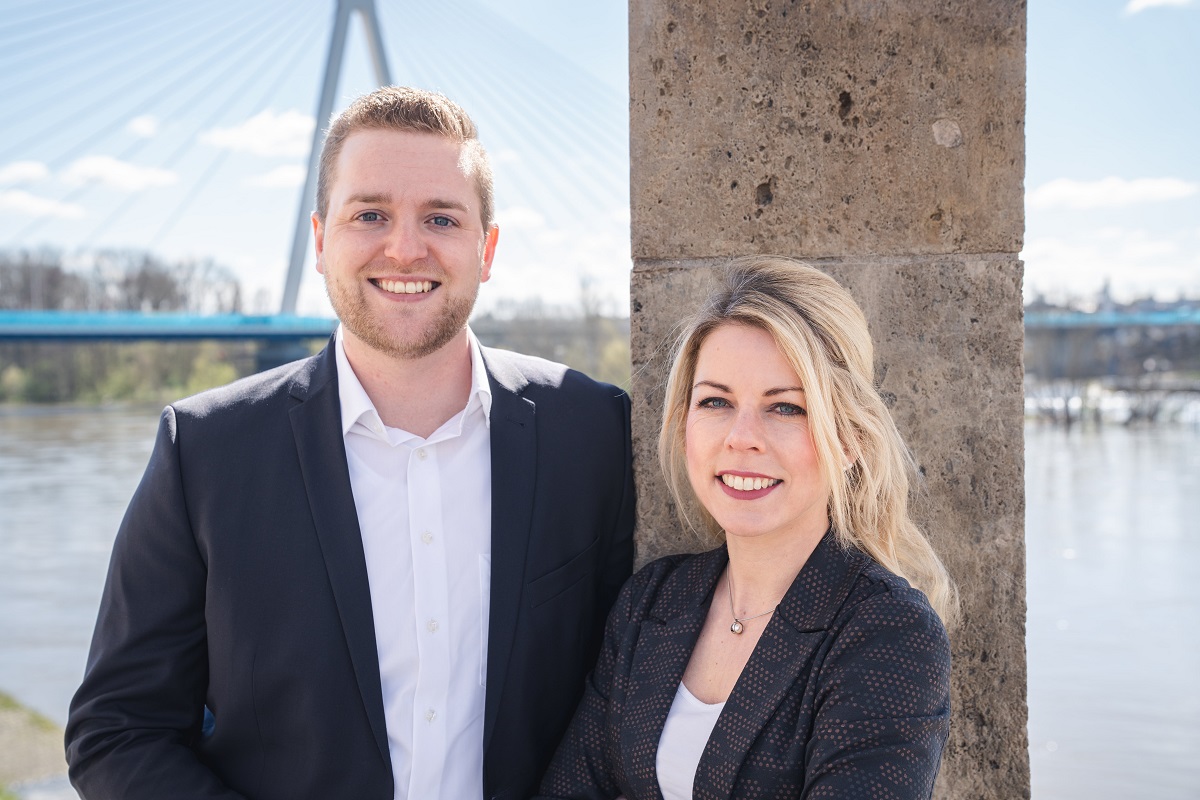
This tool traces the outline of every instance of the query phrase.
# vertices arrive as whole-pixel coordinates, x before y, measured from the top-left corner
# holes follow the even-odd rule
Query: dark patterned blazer
[[[857,550],[845,550],[827,533],[799,574],[764,631],[720,715],[698,766],[694,798],[929,798],[949,728],[950,649],[944,627],[922,594]],[[656,773],[656,749],[668,712],[706,617],[716,584],[729,558],[723,547],[697,556],[670,556],[649,564],[628,581],[608,619],[604,646],[575,716],[543,782],[542,795],[571,798],[661,798]]]

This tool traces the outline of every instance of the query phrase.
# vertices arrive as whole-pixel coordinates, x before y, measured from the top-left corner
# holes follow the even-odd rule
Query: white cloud
[[[1158,7],[1183,7],[1191,5],[1194,0],[1130,0],[1125,8],[1125,13],[1129,15],[1135,14],[1148,9]]]
[[[268,109],[233,127],[213,129],[199,135],[202,142],[240,152],[246,152],[260,156],[303,157],[308,155],[315,123],[314,117],[292,110],[278,113]]]
[[[130,120],[126,127],[127,131],[141,138],[151,138],[157,135],[159,127],[159,122],[157,118],[151,115],[141,115]]]
[[[83,208],[76,204],[64,203],[37,196],[21,190],[0,191],[0,210],[35,217],[55,217],[65,219],[76,219],[86,216]]]
[[[1093,294],[1108,279],[1119,300],[1152,295],[1174,296],[1181,290],[1195,295],[1200,289],[1200,242],[1186,231],[1156,236],[1141,230],[1115,227],[1082,231],[1078,234],[1035,238],[1027,243],[1021,255],[1026,264],[1025,283],[1027,293],[1045,293],[1056,299]]]
[[[1038,187],[1027,194],[1027,205],[1032,208],[1044,209],[1049,208],[1090,209],[1124,207],[1138,204],[1186,198],[1200,191],[1200,184],[1175,178],[1148,178],[1128,180],[1114,177],[1110,177],[1095,181],[1079,181],[1063,178],[1053,180]]]
[[[294,188],[302,186],[306,179],[307,171],[303,165],[282,165],[266,173],[254,176],[246,180],[245,185],[264,188]]]
[[[36,161],[27,160],[12,162],[0,168],[0,184],[12,184],[29,183],[41,180],[48,176],[49,171],[44,163]]]
[[[177,182],[178,176],[170,171],[157,168],[142,167],[107,156],[86,156],[75,161],[62,172],[61,177],[68,184],[98,183],[117,189],[127,191],[140,191],[148,188],[172,185]]]

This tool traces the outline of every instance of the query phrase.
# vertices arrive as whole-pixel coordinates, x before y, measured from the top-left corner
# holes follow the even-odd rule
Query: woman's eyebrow
[[[702,380],[693,385],[693,390],[694,390],[702,386],[708,386],[725,393],[732,393],[731,389],[727,386],[708,380]]]
[[[804,389],[799,386],[794,386],[792,387],[781,387],[769,389],[762,394],[767,397],[768,397],[789,392],[798,392],[804,395]]]

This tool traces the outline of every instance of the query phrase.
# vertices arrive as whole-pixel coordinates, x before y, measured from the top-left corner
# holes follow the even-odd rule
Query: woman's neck
[[[729,555],[729,576],[732,581],[733,602],[737,616],[756,614],[773,607],[780,602],[825,534],[823,530],[817,534],[793,532],[782,536],[775,535],[751,537],[726,536]]]

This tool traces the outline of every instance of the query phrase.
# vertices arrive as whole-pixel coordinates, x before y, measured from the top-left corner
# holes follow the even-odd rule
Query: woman
[[[604,646],[578,711],[541,786],[546,796],[592,798],[788,797],[929,798],[948,731],[950,658],[945,626],[956,609],[954,590],[938,557],[907,514],[911,459],[872,382],[872,346],[864,316],[849,294],[827,275],[798,262],[772,256],[737,259],[681,338],[667,385],[659,452],[664,473],[685,522],[724,538],[724,545],[701,555],[666,557],[648,565],[629,580],[609,618]]]

